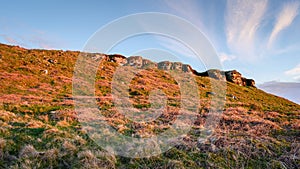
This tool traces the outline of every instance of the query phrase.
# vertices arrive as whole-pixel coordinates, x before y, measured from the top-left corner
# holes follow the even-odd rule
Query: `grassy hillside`
[[[87,132],[78,121],[72,98],[72,79],[74,67],[79,52],[50,50],[29,50],[17,47],[0,44],[0,168],[137,168],[300,168],[300,106],[285,99],[272,95],[253,87],[243,87],[227,82],[226,104],[220,121],[212,137],[204,143],[200,143],[197,139],[201,134],[211,104],[210,96],[206,94],[211,91],[210,81],[214,80],[207,77],[195,77],[199,87],[200,99],[198,117],[193,126],[193,130],[170,150],[160,155],[154,157],[133,159],[110,154],[97,145],[88,137]],[[142,109],[148,108],[150,104],[148,100],[150,91],[156,88],[162,89],[167,97],[167,110],[160,118],[161,122],[155,121],[143,124],[126,119],[123,115],[117,112],[111,99],[111,83],[114,71],[119,64],[111,62],[103,62],[99,67],[96,78],[96,89],[97,103],[104,114],[105,120],[119,132],[125,135],[136,137],[148,137],[159,133],[169,128],[178,113],[180,104],[180,91],[177,83],[168,73],[154,68],[141,71],[130,83],[129,90],[131,101],[135,108]]]

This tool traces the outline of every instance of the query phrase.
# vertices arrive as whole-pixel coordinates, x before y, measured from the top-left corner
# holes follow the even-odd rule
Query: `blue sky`
[[[39,48],[73,50],[82,50],[86,42],[92,34],[105,25],[114,20],[127,15],[144,12],[160,12],[172,14],[183,18],[195,25],[202,31],[213,45],[218,53],[224,69],[238,69],[244,76],[255,79],[258,84],[262,84],[270,81],[274,83],[279,82],[300,83],[300,18],[299,14],[300,10],[300,0],[213,0],[209,1],[187,0],[159,0],[143,1],[139,0],[83,1],[75,0],[69,1],[51,0],[28,0],[26,1],[20,0],[1,1],[0,22],[0,43],[19,45],[28,48]],[[136,53],[140,50],[150,48],[160,48],[166,50],[172,50],[172,43],[168,45],[159,45],[163,39],[153,37],[146,36],[132,38],[110,51],[127,55]],[[203,65],[195,64],[192,59],[180,60],[189,63],[200,71],[203,69]],[[180,55],[180,51],[173,51],[173,53]],[[171,43],[166,40],[165,43]]]

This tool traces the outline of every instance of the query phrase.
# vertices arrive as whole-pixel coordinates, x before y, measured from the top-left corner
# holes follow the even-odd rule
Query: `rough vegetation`
[[[211,95],[216,95],[211,90],[211,81],[217,80],[207,77],[195,76],[199,89],[200,99],[198,117],[189,133],[171,149],[157,156],[146,158],[127,158],[110,154],[92,141],[87,134],[87,130],[78,122],[77,114],[74,110],[74,101],[72,97],[72,79],[74,66],[79,52],[50,50],[29,50],[19,47],[0,44],[0,164],[0,168],[300,168],[300,106],[285,99],[267,93],[250,85],[243,86],[227,81],[226,102],[221,119],[211,137],[205,142],[198,142],[204,127],[205,121],[211,107]],[[121,56],[112,55],[108,57],[115,61],[104,61],[99,66],[95,82],[97,102],[100,110],[104,113],[106,121],[120,133],[134,137],[148,137],[167,129],[177,115],[180,104],[180,91],[177,83],[172,76],[163,70],[158,69],[154,66],[139,72],[129,85],[129,93],[132,103],[136,109],[149,109],[149,92],[159,87],[168,97],[166,110],[160,117],[162,124],[156,121],[145,123],[134,122],[127,119],[115,109],[112,99],[110,86],[114,71],[120,64],[126,65]],[[103,58],[103,54],[89,54],[96,59]],[[132,63],[138,66],[147,64],[142,61]],[[131,60],[139,60],[139,58],[131,58]],[[179,64],[172,65],[178,68]]]

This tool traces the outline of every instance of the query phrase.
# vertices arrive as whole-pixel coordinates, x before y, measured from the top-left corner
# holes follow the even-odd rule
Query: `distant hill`
[[[272,82],[267,82],[259,85],[258,87],[267,92],[273,94],[280,96],[282,96],[296,103],[300,104],[300,83],[294,82],[284,82],[270,81]]]
[[[78,121],[78,115],[74,110],[74,101],[72,97],[72,80],[75,63],[80,52],[76,51],[49,50],[35,49],[30,50],[16,46],[0,44],[0,168],[142,168],[300,168],[300,106],[288,100],[265,92],[255,87],[254,80],[245,78],[237,71],[208,70],[207,72],[198,72],[189,66],[178,62],[165,62],[155,63],[137,56],[127,58],[121,55],[111,55],[87,53],[88,57],[105,60],[99,65],[95,83],[95,93],[98,107],[103,113],[108,124],[120,133],[134,137],[150,137],[167,130],[174,121],[181,105],[180,98],[181,93],[176,80],[165,70],[187,72],[194,77],[199,88],[200,100],[196,119],[190,132],[170,150],[154,157],[132,159],[110,154],[94,143],[87,134],[87,130]],[[151,106],[149,102],[149,95],[152,90],[159,88],[167,95],[166,111],[159,117],[160,121],[141,123],[129,120],[117,111],[112,100],[111,89],[111,81],[118,66],[132,66],[145,69],[139,72],[130,83],[128,93],[135,110],[146,110]],[[211,98],[219,93],[212,93],[211,81],[226,80],[227,87],[226,92],[225,105],[221,119],[212,136],[204,144],[198,140],[202,133],[206,119],[213,104]]]

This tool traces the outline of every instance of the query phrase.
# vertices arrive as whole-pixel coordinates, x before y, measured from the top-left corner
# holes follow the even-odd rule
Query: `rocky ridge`
[[[163,61],[158,63],[154,62],[151,61],[140,56],[131,56],[127,58],[125,56],[117,54],[109,55],[102,54],[101,57],[103,59],[110,62],[114,62],[124,66],[133,66],[137,68],[148,68],[155,67],[162,70],[170,70],[181,71],[189,73],[191,73],[197,76],[210,77],[220,80],[226,79],[226,81],[234,83],[240,86],[248,86],[255,87],[255,81],[252,79],[250,79],[243,77],[241,73],[236,70],[224,71],[216,69],[211,69],[204,72],[198,72],[191,67],[190,65],[181,63],[182,62],[177,62]]]

